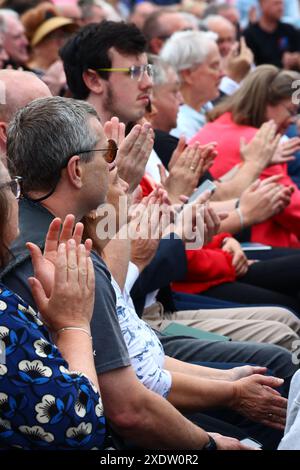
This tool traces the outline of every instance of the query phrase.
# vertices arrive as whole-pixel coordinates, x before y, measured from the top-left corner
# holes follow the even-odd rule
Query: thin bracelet
[[[56,334],[59,334],[61,332],[70,330],[81,331],[87,334],[92,341],[92,337],[88,330],[85,329],[80,327],[64,327],[56,331]]]
[[[241,230],[245,229],[244,228],[244,218],[241,210],[240,207],[238,207],[235,209],[238,215],[240,220]]]

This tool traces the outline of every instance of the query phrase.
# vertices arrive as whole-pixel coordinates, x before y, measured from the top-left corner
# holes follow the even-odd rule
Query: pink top
[[[290,205],[279,214],[264,222],[256,225],[252,227],[251,236],[251,241],[263,243],[281,247],[300,247],[300,191],[288,175],[286,164],[269,166],[261,175],[261,180],[270,176],[282,174],[282,179],[278,182],[286,186],[292,186],[296,189],[292,196]],[[242,136],[247,143],[253,138],[258,129],[249,126],[236,124],[232,119],[231,113],[225,113],[213,122],[207,124],[191,139],[191,143],[198,141],[202,144],[205,144],[214,141],[218,143],[218,154],[213,165],[209,171],[216,180],[226,173],[236,165],[242,162],[240,154],[240,141]]]

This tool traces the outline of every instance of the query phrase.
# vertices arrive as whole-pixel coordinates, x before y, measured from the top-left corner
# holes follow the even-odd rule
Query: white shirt
[[[127,287],[130,286],[134,277],[134,265],[130,267],[130,279],[125,283],[124,292],[122,293],[120,288],[116,281],[112,278],[112,285],[115,291],[117,313],[120,326],[128,351],[132,366],[139,380],[149,389],[166,398],[169,394],[172,382],[172,378],[170,372],[164,369],[165,356],[163,348],[158,338],[154,332],[143,320],[139,318],[136,312]]]

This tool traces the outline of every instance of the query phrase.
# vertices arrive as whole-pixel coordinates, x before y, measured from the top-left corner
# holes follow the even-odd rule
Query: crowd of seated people
[[[164,0],[139,2],[92,0],[2,0],[0,10],[0,450],[19,448],[29,450],[154,449],[179,450],[293,450],[300,449],[299,371],[300,351],[300,244],[300,134],[299,92],[300,80],[300,14],[298,1],[275,0],[183,2]]]

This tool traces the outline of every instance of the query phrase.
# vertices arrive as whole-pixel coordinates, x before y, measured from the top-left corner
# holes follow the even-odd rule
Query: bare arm
[[[109,372],[98,376],[105,413],[115,431],[119,433],[122,437],[129,440],[137,445],[148,448],[173,449],[201,449],[208,441],[208,436],[206,432],[193,424],[181,415],[167,400],[148,390],[138,381],[132,368],[128,367]]]

